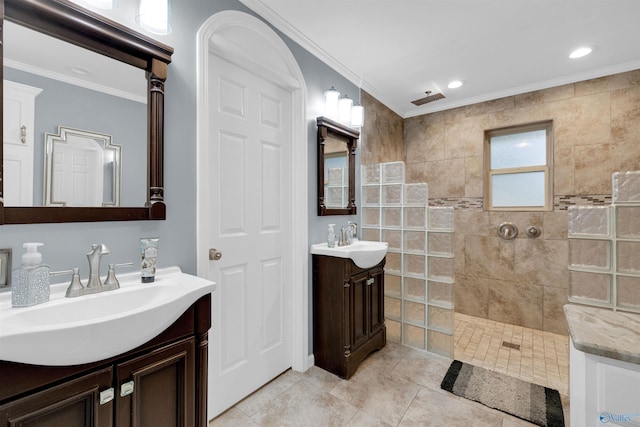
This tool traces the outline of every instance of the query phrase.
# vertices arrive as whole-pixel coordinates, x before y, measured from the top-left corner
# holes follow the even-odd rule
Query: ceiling
[[[640,68],[640,1],[636,0],[239,0],[281,31],[404,118]],[[447,98],[420,106],[414,106],[411,101],[425,96],[425,91],[442,92]],[[590,55],[577,59],[568,59],[572,50],[585,45],[594,48]],[[457,89],[447,89],[451,80],[462,80],[463,86]]]

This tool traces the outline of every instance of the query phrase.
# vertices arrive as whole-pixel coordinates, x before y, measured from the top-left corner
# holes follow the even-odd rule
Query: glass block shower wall
[[[428,187],[426,183],[405,184],[405,165],[403,161],[362,166],[362,239],[367,240],[384,241],[389,243],[385,269],[385,310],[388,340],[447,356],[453,357],[453,321],[454,251],[453,208],[428,208]]]
[[[613,202],[611,206],[599,207],[570,207],[569,212],[569,260],[570,286],[569,301],[578,303],[627,311],[640,312],[640,171],[613,174]]]

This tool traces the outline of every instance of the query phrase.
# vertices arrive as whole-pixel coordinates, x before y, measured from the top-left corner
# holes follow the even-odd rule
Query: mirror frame
[[[321,116],[316,119],[318,130],[317,134],[318,148],[318,216],[339,215],[356,215],[355,192],[355,158],[357,143],[360,133],[356,130],[331,119]],[[325,203],[324,186],[324,170],[325,166],[324,155],[325,140],[330,136],[343,140],[347,146],[348,156],[348,188],[349,200],[348,205],[344,208],[327,208]]]
[[[102,16],[85,9],[67,0],[0,0],[0,57],[3,58],[2,29],[6,19],[34,30],[71,43],[145,70],[148,82],[147,109],[147,200],[144,207],[3,207],[3,151],[0,145],[0,224],[20,224],[143,220],[166,220],[166,205],[164,199],[163,170],[164,120],[164,84],[167,74],[167,65],[171,62],[172,48]],[[3,63],[0,63],[0,77],[3,77]],[[0,135],[3,135],[3,123],[0,123]],[[4,106],[0,103],[0,114]]]

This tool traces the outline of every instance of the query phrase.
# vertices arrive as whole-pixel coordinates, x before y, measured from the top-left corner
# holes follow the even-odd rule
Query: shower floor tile
[[[504,373],[527,381],[555,389],[564,395],[569,395],[569,340],[567,336],[503,323],[462,314],[455,312],[454,349],[455,359],[498,372]]]

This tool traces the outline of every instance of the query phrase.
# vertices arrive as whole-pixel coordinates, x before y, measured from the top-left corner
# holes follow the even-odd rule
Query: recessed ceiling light
[[[583,57],[591,53],[592,49],[588,47],[582,47],[573,51],[569,56],[571,59],[575,59]]]
[[[463,84],[463,82],[458,80],[454,80],[456,81],[453,81],[448,84],[448,88],[453,89],[461,87]]]

